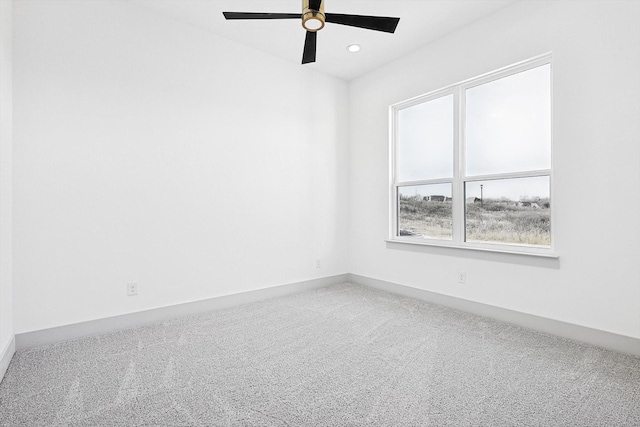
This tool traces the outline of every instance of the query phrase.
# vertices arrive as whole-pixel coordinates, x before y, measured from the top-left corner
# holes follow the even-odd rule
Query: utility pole
[[[481,206],[483,206],[483,186],[481,183],[480,187],[481,191]]]

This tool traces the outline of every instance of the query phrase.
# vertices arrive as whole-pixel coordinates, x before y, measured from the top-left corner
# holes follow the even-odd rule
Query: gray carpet
[[[457,311],[355,285],[341,284],[303,293],[104,335],[17,352],[0,387],[0,426],[468,426],[640,426],[640,359],[549,336]]]

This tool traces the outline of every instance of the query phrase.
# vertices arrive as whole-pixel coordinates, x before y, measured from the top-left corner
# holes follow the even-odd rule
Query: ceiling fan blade
[[[322,2],[322,0],[310,0],[309,3],[309,8],[312,10],[319,10]]]
[[[303,53],[302,64],[311,63],[316,61],[317,32],[307,31]]]
[[[340,14],[326,13],[326,22],[350,26],[391,33],[394,33],[399,22],[400,18],[360,15]]]
[[[301,14],[297,13],[262,13],[240,12],[223,12],[224,17],[228,20],[255,19],[290,19],[301,18]]]

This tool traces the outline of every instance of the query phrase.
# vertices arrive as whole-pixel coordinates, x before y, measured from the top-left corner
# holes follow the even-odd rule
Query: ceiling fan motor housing
[[[325,26],[324,0],[319,2],[320,6],[317,10],[310,8],[310,0],[303,0],[303,4],[302,25],[307,31],[315,32],[320,30]]]

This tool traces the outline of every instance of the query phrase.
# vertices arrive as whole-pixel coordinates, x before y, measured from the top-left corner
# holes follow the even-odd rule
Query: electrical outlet
[[[320,258],[316,258],[316,262],[315,264],[316,268],[321,268],[321,263]]]
[[[465,284],[466,282],[466,272],[458,272],[458,283]]]
[[[137,282],[131,282],[127,283],[127,295],[130,296],[134,296],[138,295],[138,286]]]

